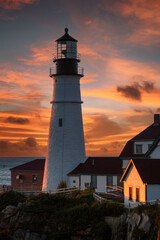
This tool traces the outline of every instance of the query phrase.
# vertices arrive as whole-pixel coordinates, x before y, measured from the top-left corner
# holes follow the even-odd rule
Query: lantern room
[[[77,40],[72,37],[68,34],[68,28],[65,28],[65,34],[63,36],[56,40],[57,44],[57,54],[56,58],[57,60],[59,59],[63,59],[67,58],[72,59],[77,59]]]
[[[68,34],[68,28],[65,28],[65,34],[61,37],[56,40],[56,55],[53,61],[55,63],[55,67],[51,68],[50,69],[50,77],[56,76],[59,75],[78,75],[82,77],[83,77],[83,68],[82,68],[78,66],[78,62],[80,62],[80,59],[77,53],[77,40],[72,37]]]

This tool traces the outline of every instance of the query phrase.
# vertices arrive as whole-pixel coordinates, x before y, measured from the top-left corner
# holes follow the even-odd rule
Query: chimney
[[[160,125],[160,114],[154,114],[154,124],[158,125],[159,123]]]

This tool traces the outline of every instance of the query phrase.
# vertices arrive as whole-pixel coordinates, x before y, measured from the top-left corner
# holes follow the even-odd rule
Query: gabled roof
[[[120,154],[120,156],[118,157],[123,158],[129,158],[129,159],[133,157],[143,157],[146,155],[144,154],[134,154],[134,143],[131,139],[130,141],[128,141]]]
[[[159,139],[160,141],[160,124],[154,123],[145,129],[140,133],[127,142],[120,155],[120,158],[125,158],[129,157],[129,158],[149,156],[149,155],[155,148]],[[134,142],[138,140],[142,140],[155,141],[156,143],[152,144],[152,145],[151,149],[148,150],[151,150],[147,152],[147,155],[143,154],[134,154]]]
[[[17,170],[22,170],[20,171],[25,170],[23,171],[27,170],[31,170],[36,171],[34,170],[43,171],[44,169],[45,159],[37,159],[33,160],[24,164],[20,165],[10,169],[11,171],[14,170],[12,171]]]
[[[98,175],[98,174],[102,175],[111,174],[122,174],[122,161],[118,158],[120,157],[88,157],[85,163],[80,163],[75,169],[71,171],[68,175],[85,174],[94,174]]]
[[[139,175],[143,182],[143,183],[150,184],[160,184],[160,171],[159,173],[160,165],[160,159],[149,159],[143,158],[145,159],[131,159],[120,181],[125,181],[125,178],[130,169],[132,165],[137,169]]]
[[[131,139],[135,141],[136,140],[153,140],[159,137],[160,135],[160,124],[154,123],[145,129],[140,133],[133,138]]]

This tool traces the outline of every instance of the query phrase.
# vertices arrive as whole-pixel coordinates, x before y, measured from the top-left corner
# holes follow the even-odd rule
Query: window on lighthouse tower
[[[62,118],[59,118],[59,127],[62,127]]]

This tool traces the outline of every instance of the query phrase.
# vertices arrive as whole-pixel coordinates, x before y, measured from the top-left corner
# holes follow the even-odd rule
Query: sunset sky
[[[78,40],[78,51],[81,55],[81,61],[80,65],[84,67],[85,75],[81,80],[81,92],[83,103],[82,107],[86,150],[86,155],[118,155],[127,141],[153,122],[153,113],[160,113],[160,0],[154,0],[54,0],[0,0],[0,156],[45,156],[46,152],[51,108],[50,101],[52,99],[53,83],[49,75],[49,68],[54,66],[52,61],[55,50],[55,40],[63,35],[65,26],[69,27],[69,34]]]

